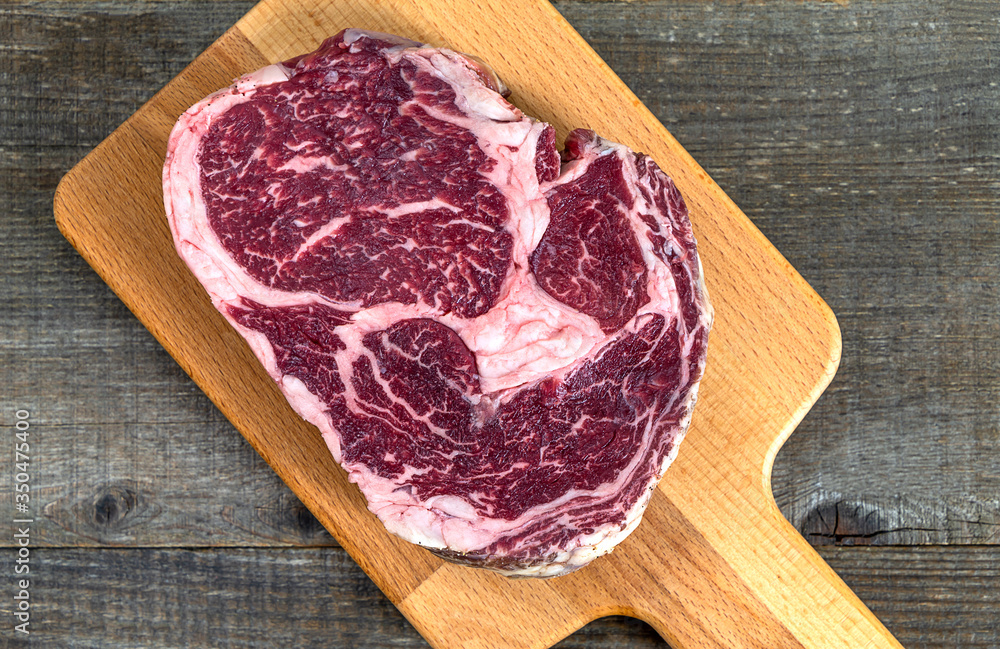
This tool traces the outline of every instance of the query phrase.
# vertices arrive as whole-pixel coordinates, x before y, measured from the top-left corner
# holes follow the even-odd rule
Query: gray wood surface
[[[999,647],[1000,633],[1000,200],[1000,15],[994,2],[881,1],[847,2],[657,0],[649,2],[559,2],[557,7],[831,305],[844,331],[844,360],[832,385],[779,454],[772,484],[781,509],[907,647]],[[52,219],[52,192],[63,174],[253,5],[246,1],[110,2],[0,2],[0,225],[4,277],[0,289],[0,417],[4,432],[0,483],[1,521],[14,518],[13,426],[17,409],[29,410],[33,567],[33,647],[217,647],[424,646],[419,637],[59,234]],[[624,617],[595,622],[563,642],[565,647],[663,647],[647,625]],[[5,593],[13,589],[13,524],[0,522],[0,537]],[[12,599],[0,598],[0,646],[22,646],[12,631]]]
[[[284,649],[290,647],[355,647],[361,649],[428,646],[341,548],[279,548],[47,548],[34,551],[40,575],[30,595],[38,602],[31,646],[50,648],[126,647],[148,649]],[[911,547],[823,547],[822,554],[907,647],[988,649],[996,646],[996,612],[1000,605],[1000,547],[915,546]],[[624,616],[598,620],[556,645],[560,649],[644,649],[666,645],[646,623]]]

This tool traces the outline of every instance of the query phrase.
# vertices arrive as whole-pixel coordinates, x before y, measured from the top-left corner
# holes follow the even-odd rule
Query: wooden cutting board
[[[830,381],[840,359],[840,330],[830,309],[559,14],[543,0],[264,0],[62,179],[55,200],[56,220],[62,232],[431,644],[439,648],[547,647],[600,615],[625,614],[648,620],[676,649],[711,647],[899,647],[897,642],[776,509],[770,490],[770,471],[778,449]],[[240,337],[226,323],[174,251],[163,210],[160,177],[168,133],[180,113],[203,96],[264,65],[315,49],[320,41],[347,26],[393,33],[474,54],[491,64],[513,91],[512,101],[530,114],[555,125],[561,139],[573,127],[585,127],[651,155],[675,181],[689,205],[717,318],[709,343],[709,361],[691,430],[637,531],[611,555],[569,576],[548,580],[509,580],[491,573],[451,565],[384,532],[314,429],[296,416]]]

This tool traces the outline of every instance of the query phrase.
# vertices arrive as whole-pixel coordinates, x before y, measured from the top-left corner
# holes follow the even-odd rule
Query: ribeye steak
[[[633,530],[688,427],[703,371],[711,313],[686,207],[672,181],[648,158],[581,129],[568,134],[561,160],[553,127],[528,117],[503,98],[504,88],[489,68],[471,57],[383,34],[346,29],[310,54],[263,68],[185,111],[170,136],[163,178],[166,210],[178,251],[227,320],[241,333],[297,412],[319,428],[334,455],[388,530],[453,561],[525,576],[553,576],[573,570],[608,552]]]

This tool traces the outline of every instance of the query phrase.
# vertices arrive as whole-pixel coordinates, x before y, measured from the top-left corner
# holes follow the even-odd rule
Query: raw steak
[[[488,67],[464,55],[382,34],[348,30],[326,41],[316,52],[253,73],[188,109],[171,133],[163,178],[166,209],[178,252],[207,290],[219,311],[240,331],[297,412],[320,429],[329,447],[388,530],[447,559],[515,575],[551,576],[569,572],[608,552],[633,530],[688,427],[704,365],[711,315],[687,211],[678,190],[650,159],[581,129],[568,135],[561,162],[552,126],[528,118],[502,97],[503,87]]]

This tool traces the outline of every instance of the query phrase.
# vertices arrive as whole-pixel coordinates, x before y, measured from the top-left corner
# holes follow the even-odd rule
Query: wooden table
[[[1000,25],[993,2],[849,2],[656,0],[631,2],[558,2],[558,8],[829,303],[843,327],[844,351],[839,375],[778,456],[772,483],[780,508],[907,647],[1000,647],[1000,193]],[[0,287],[0,418],[4,430],[0,486],[3,555],[2,646],[89,647],[423,647],[425,643],[59,234],[52,218],[52,191],[63,174],[253,5],[248,1],[211,0],[196,2],[5,2],[0,5],[0,220],[5,280]],[[649,626],[627,618],[605,618],[564,640],[560,647],[663,647]],[[15,516],[30,515],[30,637],[15,632]],[[14,445],[17,421],[29,422],[30,512],[16,513]]]

